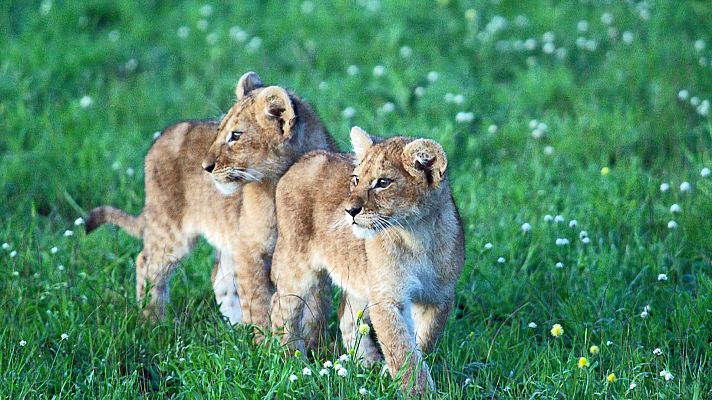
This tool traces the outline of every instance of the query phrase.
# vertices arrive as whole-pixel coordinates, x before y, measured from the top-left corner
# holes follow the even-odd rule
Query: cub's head
[[[380,231],[389,227],[404,227],[427,214],[432,207],[436,207],[439,194],[444,193],[441,189],[445,186],[447,159],[442,147],[436,142],[428,139],[414,139],[402,137],[396,137],[377,143],[365,132],[357,127],[351,129],[351,139],[358,164],[353,172],[350,195],[345,203],[345,210],[347,217],[351,222],[354,235],[360,238],[371,237]]]
[[[236,89],[237,102],[232,106],[219,125],[217,136],[202,164],[203,168],[208,172],[221,192],[226,195],[233,193],[241,183],[255,182],[265,179],[276,179],[284,173],[284,169],[289,166],[292,156],[288,143],[297,133],[297,117],[292,96],[283,88],[276,86],[265,87],[256,73],[248,72],[239,79]]]

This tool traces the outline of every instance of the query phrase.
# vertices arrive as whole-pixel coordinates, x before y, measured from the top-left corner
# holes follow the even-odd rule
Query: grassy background
[[[377,372],[348,364],[349,377],[318,377],[322,362],[341,353],[320,354],[310,365],[288,357],[274,342],[255,347],[245,328],[232,329],[221,321],[209,282],[211,250],[202,243],[173,279],[173,320],[155,327],[141,322],[134,299],[134,260],[141,243],[114,229],[104,229],[87,238],[73,221],[95,205],[112,204],[139,213],[143,202],[142,161],[155,132],[180,119],[217,117],[232,104],[235,80],[247,70],[256,70],[266,82],[289,86],[312,103],[344,150],[350,125],[357,124],[377,135],[404,134],[439,139],[449,154],[450,179],[466,227],[467,263],[459,285],[457,308],[431,362],[439,398],[711,398],[712,284],[712,178],[699,176],[704,165],[712,167],[710,116],[696,106],[712,94],[712,6],[706,1],[430,1],[236,2],[232,5],[158,1],[21,1],[0,2],[0,241],[9,243],[0,253],[0,398],[236,397],[241,398],[359,398],[362,387],[370,398],[395,397],[397,385]],[[540,139],[532,137],[532,118],[549,126]],[[554,323],[562,324],[565,334],[555,339],[548,332]],[[588,356],[589,368],[576,367],[580,356]],[[546,214],[564,216],[564,222],[545,221]],[[546,32],[554,33],[553,45],[544,45]],[[667,382],[659,373],[663,368],[675,376]],[[598,355],[587,354],[591,344],[601,347]],[[580,241],[580,231],[586,230],[591,243]],[[692,186],[688,193],[678,188],[685,180]],[[647,319],[640,317],[645,305],[651,306]],[[306,366],[314,372],[311,377],[301,375]],[[675,202],[683,212],[669,212]]]

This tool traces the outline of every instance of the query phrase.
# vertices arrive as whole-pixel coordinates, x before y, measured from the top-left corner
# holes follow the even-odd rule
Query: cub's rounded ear
[[[354,152],[359,163],[361,162],[365,154],[370,148],[373,144],[373,139],[364,130],[357,126],[353,126],[350,132],[350,137]]]
[[[277,86],[270,86],[260,92],[259,97],[258,106],[263,107],[264,115],[267,119],[275,119],[279,124],[280,128],[285,136],[291,136],[296,120],[296,113],[289,95],[285,89]]]
[[[239,99],[243,97],[253,90],[264,86],[259,76],[254,72],[250,71],[242,75],[237,84],[235,91],[237,99]]]
[[[429,139],[416,139],[406,145],[403,151],[402,160],[404,168],[408,173],[415,177],[423,176],[430,185],[437,188],[445,176],[447,165],[447,158],[444,151],[439,143]]]

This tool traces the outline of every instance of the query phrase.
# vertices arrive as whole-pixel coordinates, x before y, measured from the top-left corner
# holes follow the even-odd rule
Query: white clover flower
[[[395,105],[391,102],[387,102],[382,106],[381,110],[385,113],[390,113],[394,111],[395,107]]]
[[[14,250],[10,252],[9,255],[12,259],[13,258],[17,256],[17,251]]]
[[[701,51],[705,49],[706,45],[705,41],[701,39],[699,39],[694,42],[694,47],[696,51]]]
[[[314,3],[310,1],[304,1],[301,5],[301,12],[305,14],[311,14],[313,11],[315,7],[314,8]]]
[[[307,367],[305,367],[302,371],[302,375],[306,376],[310,376],[312,375],[312,371]]]
[[[647,303],[644,307],[644,311],[649,312],[651,311],[651,306],[648,304]]]
[[[562,246],[567,245],[570,243],[568,239],[566,238],[557,238],[555,242],[556,245],[558,246]]]
[[[529,129],[536,129],[539,123],[539,121],[535,119],[532,119],[528,124]]]
[[[420,97],[422,97],[425,93],[425,89],[422,87],[419,86],[415,88],[414,91],[415,96]]]
[[[453,103],[454,101],[454,94],[453,94],[449,92],[444,95],[444,101],[447,103]]]
[[[19,345],[22,347],[26,346],[27,342],[24,340],[20,340]]]
[[[562,47],[556,49],[556,57],[562,60],[566,58],[568,51],[566,48]]]
[[[663,378],[664,376],[665,381],[669,381],[674,379],[674,375],[668,371],[664,374]]]
[[[670,211],[672,213],[680,213],[681,211],[681,206],[680,208],[679,204],[676,203],[672,205],[671,204]]]
[[[327,360],[327,361],[324,362],[323,365],[324,368],[329,368],[333,367],[333,366],[332,362]]]
[[[542,40],[547,43],[553,42],[555,40],[555,36],[554,32],[550,31],[546,31],[542,36]]]
[[[342,116],[347,119],[354,117],[355,113],[355,112],[354,108],[350,107],[346,107],[342,112]]]
[[[427,80],[431,83],[433,83],[439,79],[439,73],[435,71],[430,71],[427,75]]]
[[[573,219],[575,220],[570,220],[569,222],[569,226],[570,228],[574,228],[577,227],[578,223],[577,220]],[[581,231],[584,232],[586,231]]]
[[[601,19],[600,19],[603,24],[608,25],[612,24],[614,19],[612,14],[610,12],[606,12],[601,15]]]
[[[210,17],[213,13],[213,7],[209,4],[205,4],[201,6],[200,10],[200,14],[204,17]]]
[[[91,97],[87,95],[84,95],[80,100],[80,107],[85,109],[89,107],[92,103],[93,101]]]
[[[329,375],[329,371],[327,369],[323,368],[319,371],[319,375],[322,376],[327,376]]]
[[[230,28],[229,33],[230,37],[234,40],[240,43],[244,43],[247,39],[248,38],[248,34],[238,26],[234,26]]]
[[[247,52],[252,53],[253,53],[257,52],[260,48],[262,44],[262,40],[260,37],[256,36],[252,38],[251,38],[249,42],[247,43],[245,47]]]
[[[358,326],[358,330],[361,335],[367,335],[370,331],[370,327],[368,324],[364,323],[363,323]]]
[[[344,368],[339,368],[337,371],[337,375],[339,375],[341,377],[346,377],[348,375],[348,371]]]
[[[68,339],[69,337],[70,336],[66,333],[62,333],[61,336],[61,340],[63,341]]]
[[[50,249],[50,252],[51,254],[55,254],[59,251],[58,247],[55,246]]]
[[[62,266],[61,264],[57,266],[57,269],[60,271],[64,271],[65,268],[63,264]]]
[[[589,237],[583,237],[582,239],[581,237],[581,242],[584,244],[589,244],[591,241]]]
[[[696,108],[697,113],[702,116],[706,116],[709,115],[710,107],[710,102],[707,100],[703,100],[700,105]]]
[[[534,50],[536,48],[537,44],[537,43],[536,39],[532,38],[528,38],[524,43],[525,48],[530,51]]]
[[[493,248],[493,244],[489,242],[485,244],[484,247],[487,250],[489,250]]]
[[[561,269],[565,267],[564,263],[560,262],[557,262],[555,265],[556,268]]]
[[[63,234],[65,237],[69,237],[74,235],[74,232],[71,230],[65,230]]]
[[[663,353],[661,349],[660,348],[656,348],[653,350],[653,354],[657,356],[661,356]]]
[[[197,29],[201,30],[202,31],[206,31],[208,27],[208,21],[205,19],[200,19],[196,24]]]
[[[554,220],[554,217],[551,215],[548,214],[544,216],[544,220],[547,222],[550,222]]]
[[[349,65],[351,66],[347,67],[347,74],[351,76],[355,76],[355,75],[359,74],[360,70],[358,66],[354,65]]]
[[[689,91],[685,89],[681,89],[678,93],[678,99],[682,100],[683,101],[687,100],[689,97]]]
[[[160,137],[162,132],[160,131],[155,131],[153,135],[153,139],[156,140]]]
[[[3,250],[7,250],[11,248],[11,245],[8,243],[6,242],[2,244],[2,248]]]
[[[126,172],[125,170],[127,176],[133,176],[135,174],[135,170],[132,168],[130,167],[126,169]]]
[[[670,186],[668,183],[661,183],[659,190],[662,192],[667,192],[669,190]]]
[[[548,131],[548,125],[544,122],[539,122],[537,125],[537,129],[538,129],[544,132]]]
[[[530,224],[525,222],[521,226],[521,230],[526,233],[530,231],[531,231],[532,227]]]
[[[564,217],[561,215],[557,215],[554,217],[554,221],[555,223],[559,223],[564,222]]]
[[[470,112],[458,112],[456,115],[455,119],[457,123],[468,123],[473,121],[474,119],[474,113]]]
[[[597,50],[598,46],[598,42],[596,40],[590,39],[586,41],[585,46],[586,49],[593,52],[593,51]]]
[[[649,315],[649,312],[648,312],[644,310],[644,311],[641,312],[640,316],[642,319],[646,319]]]
[[[624,43],[629,45],[632,44],[634,37],[632,32],[628,31],[624,31],[622,35],[622,39]]]
[[[407,46],[402,46],[399,51],[399,53],[402,58],[408,58],[411,56],[413,52],[412,48],[406,45]]]
[[[696,106],[700,105],[701,101],[699,97],[695,96],[694,96],[690,98],[690,103],[691,105],[696,107]]]
[[[324,91],[328,89],[329,87],[328,83],[324,81],[321,81],[318,86],[318,87],[320,91]]]
[[[672,220],[668,222],[667,227],[670,229],[677,229],[678,227],[678,225],[676,221]]]
[[[343,362],[347,362],[350,358],[349,354],[342,354],[339,358],[340,361]]]
[[[710,174],[711,173],[710,168],[706,167],[704,167],[700,172],[700,176],[703,177],[708,177]]]
[[[290,382],[294,382],[298,379],[297,375],[293,374],[292,373],[289,377]]]
[[[632,390],[636,388],[637,386],[635,382],[631,382],[629,386],[629,390]]]
[[[498,130],[498,126],[494,124],[492,124],[488,126],[488,133],[493,134],[495,134]]]
[[[667,281],[668,279],[667,275],[663,273],[662,273],[658,275],[657,278],[658,281]]]
[[[533,322],[530,322],[527,326],[532,329],[536,329],[538,326],[535,322],[531,321]]]
[[[40,12],[42,15],[46,15],[51,11],[52,5],[52,1],[48,0],[43,0],[40,6]]]
[[[543,152],[546,155],[551,155],[554,153],[554,149],[552,146],[548,145],[544,147]]]
[[[609,346],[613,345],[613,342],[609,340],[609,341],[606,342],[606,345]]]
[[[619,31],[616,27],[609,27],[607,31],[607,33],[610,39],[614,39],[618,37]]]
[[[497,260],[498,263],[502,264],[506,262],[506,259],[503,257],[499,257]]]
[[[377,77],[380,77],[384,75],[385,73],[385,67],[382,65],[376,65],[373,69],[373,75]]]
[[[540,139],[544,134],[544,132],[538,128],[534,128],[536,129],[532,130],[531,134],[534,139]]]
[[[362,396],[364,396],[368,395],[369,392],[368,391],[366,388],[363,387],[359,389],[359,394]]]
[[[472,381],[470,377],[466,378],[463,384],[463,386],[468,386],[470,385]]]
[[[461,94],[457,94],[452,97],[452,101],[454,104],[461,105],[464,101],[464,96]]]
[[[111,42],[117,42],[120,38],[120,32],[117,30],[113,30],[109,32],[108,37]],[[88,22],[88,20],[84,20],[85,22],[81,25],[86,26],[86,22]],[[82,19],[80,19],[80,24],[82,21]],[[85,18],[87,17],[82,17]]]
[[[542,51],[546,54],[552,54],[555,52],[556,48],[554,44],[550,42],[546,42],[542,47]]]
[[[184,39],[187,38],[190,32],[190,28],[186,26],[180,26],[177,31],[177,35],[180,39]]]
[[[588,21],[584,20],[580,20],[577,24],[577,30],[580,32],[587,32],[589,28],[589,24]]]

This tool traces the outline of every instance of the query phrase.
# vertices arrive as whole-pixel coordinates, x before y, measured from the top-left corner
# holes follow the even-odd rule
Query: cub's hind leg
[[[194,244],[196,237],[187,235],[179,230],[175,225],[167,223],[159,225],[154,223],[146,226],[146,231],[144,235],[144,247],[138,257],[136,265],[136,292],[138,301],[142,302],[147,292],[150,296],[146,307],[143,313],[148,318],[161,320],[165,318],[166,306],[170,300],[169,287],[169,282],[173,272],[181,259],[190,252]]]
[[[435,305],[427,304],[420,304],[414,303],[411,308],[413,321],[415,326],[415,333],[417,345],[420,350],[427,353],[433,350],[438,339],[441,335],[447,322],[453,303],[452,299]]]
[[[232,254],[222,251],[216,254],[214,269],[212,275],[212,284],[218,306],[219,305],[222,314],[232,325],[242,323],[243,319],[241,306],[234,274],[235,269]]]
[[[320,281],[317,273],[312,270],[308,262],[303,261],[292,255],[285,254],[280,250],[278,238],[277,250],[274,255],[272,266],[272,277],[277,290],[272,299],[272,306],[271,315],[273,329],[278,333],[282,328],[285,334],[281,339],[282,343],[305,353],[305,342],[310,338],[305,338],[303,328],[305,306],[309,297],[319,286]]]

